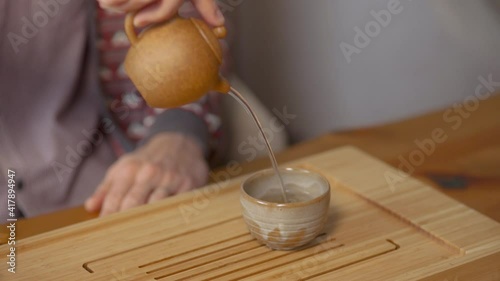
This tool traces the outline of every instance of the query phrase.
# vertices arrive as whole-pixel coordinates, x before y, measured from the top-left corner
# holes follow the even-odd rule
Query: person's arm
[[[166,110],[155,116],[155,120],[148,133],[135,150],[120,157],[117,162],[109,168],[104,179],[95,192],[86,202],[85,206],[88,211],[100,211],[100,215],[105,215],[155,201],[171,195],[190,190],[205,184],[208,177],[208,165],[207,158],[211,153],[214,141],[218,138],[220,131],[220,120],[217,107],[217,98],[209,94],[198,102],[176,109]],[[199,11],[203,16],[203,11],[199,9],[209,7],[209,2],[216,6],[214,1],[197,1]]]
[[[157,135],[164,132],[173,132],[185,135],[193,139],[200,147],[205,157],[209,157],[211,137],[213,139],[213,130],[209,130],[209,121],[211,118],[220,120],[220,118],[208,101],[208,97],[204,97],[203,99],[197,102],[186,105],[180,108],[169,109],[165,110],[155,116],[155,120],[153,124],[149,129],[147,134],[140,142],[140,146],[147,144],[149,140],[153,138]]]
[[[101,211],[101,215],[105,215],[162,199],[166,197],[194,189],[205,184],[208,176],[208,159],[214,151],[215,146],[213,144],[220,140],[220,118],[217,113],[217,96],[209,94],[198,102],[187,105],[181,108],[165,110],[157,116],[146,137],[139,143],[139,147],[135,150],[122,156],[108,171],[104,180],[97,189],[94,195],[86,202],[86,206],[89,211]]]
[[[88,211],[100,211],[101,216],[124,210],[144,204],[154,202],[174,194],[186,191],[202,185],[206,182],[208,174],[208,166],[200,146],[194,139],[182,134],[165,132],[156,135],[144,145],[130,153],[124,155],[108,169],[105,178],[96,191],[86,202],[85,206]]]

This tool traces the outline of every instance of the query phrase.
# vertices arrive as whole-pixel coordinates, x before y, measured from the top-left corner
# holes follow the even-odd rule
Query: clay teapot
[[[176,107],[196,101],[209,91],[217,91],[223,93],[229,92],[230,87],[227,81],[219,76],[219,69],[222,63],[222,52],[218,39],[226,37],[226,30],[224,26],[216,27],[212,29],[202,21],[194,18],[183,18],[177,15],[169,21],[151,26],[137,35],[133,23],[134,13],[129,13],[125,21],[125,30],[131,44],[125,60],[125,68],[128,75],[150,107],[167,108]]]

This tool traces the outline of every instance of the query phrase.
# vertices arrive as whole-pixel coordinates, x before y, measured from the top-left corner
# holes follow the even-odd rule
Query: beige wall
[[[500,82],[500,14],[492,6],[493,1],[443,0],[439,1],[427,0],[412,1],[402,0],[397,8],[400,12],[392,15],[389,23],[370,39],[369,43],[351,56],[351,62],[347,61],[340,46],[342,41],[354,46],[355,26],[362,29],[374,19],[370,11],[388,10],[388,5],[395,4],[394,0],[316,0],[312,1],[296,0],[246,0],[227,15],[234,17],[237,30],[234,51],[238,73],[268,107],[282,109],[285,105],[289,112],[298,116],[287,126],[295,142],[333,130],[338,130],[381,123],[399,119],[449,105],[473,94],[480,75],[486,77],[491,73],[494,81]]]

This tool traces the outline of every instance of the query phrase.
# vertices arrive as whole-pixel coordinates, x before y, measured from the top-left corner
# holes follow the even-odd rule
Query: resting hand
[[[194,189],[205,184],[208,176],[208,167],[199,144],[194,139],[177,133],[163,133],[154,136],[150,141],[140,148],[119,158],[108,170],[104,179],[95,192],[85,203],[85,208],[91,212],[100,211],[101,216],[128,209],[140,205],[157,201],[168,196]]]

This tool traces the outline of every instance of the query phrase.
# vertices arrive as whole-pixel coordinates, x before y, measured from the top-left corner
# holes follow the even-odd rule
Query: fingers
[[[153,191],[149,197],[147,203],[151,203],[156,202],[167,197],[171,196],[173,194],[169,191],[171,190],[167,187],[168,188],[158,188]]]
[[[223,25],[225,20],[224,17],[215,0],[191,0],[193,4],[200,13],[204,20],[208,23],[214,26],[219,26]]]
[[[144,147],[136,150],[120,158],[108,171],[105,179],[85,205],[86,209],[90,211],[100,210],[100,215],[103,216],[147,203],[155,202],[171,195],[191,190],[205,183],[208,176],[208,166],[196,142],[184,137],[165,135],[147,143]]]
[[[135,207],[146,203],[149,196],[154,189],[158,187],[161,176],[161,170],[158,166],[151,164],[144,164],[137,173],[135,183],[125,196],[120,206],[120,211]]]
[[[103,216],[119,211],[122,201],[125,196],[129,190],[135,182],[135,177],[137,173],[139,165],[135,163],[130,161],[123,161],[121,165],[117,166],[116,171],[111,181],[109,189],[105,196],[103,204],[101,209],[100,216]]]
[[[183,2],[183,0],[98,0],[102,8],[126,12],[139,11],[135,17],[134,24],[138,27],[142,27],[152,23],[156,23],[165,21],[171,18],[176,14]],[[191,0],[193,4],[208,24],[215,26],[219,26],[224,24],[224,17],[215,0]]]
[[[177,12],[183,2],[182,0],[163,0],[161,1],[156,1],[140,10],[136,15],[134,19],[134,25],[138,27],[142,27],[152,23],[156,23],[165,21],[173,17]]]
[[[104,201],[104,200],[106,193],[105,189],[106,189],[110,186],[107,182],[106,184],[101,184],[101,185],[98,189],[91,197],[86,200],[84,206],[87,212],[96,212],[100,210]],[[101,186],[105,186],[106,188],[101,188]]]
[[[194,189],[197,187],[192,179],[188,178],[185,178],[184,180],[177,190],[177,194],[186,192]]]
[[[113,174],[116,167],[116,165],[112,165],[108,170],[103,180],[97,188],[93,195],[86,200],[84,206],[87,212],[96,212],[100,210],[104,201],[105,196],[107,192],[109,189],[112,177]]]
[[[100,6],[104,9],[119,10],[117,11],[127,12],[136,11],[145,7],[150,4],[154,2],[159,2],[162,0],[98,0],[100,4]]]
[[[148,199],[148,203],[155,202],[167,197],[175,194],[179,188],[180,184],[182,183],[182,179],[175,170],[170,170],[165,172],[160,182],[158,187],[152,192]]]
[[[98,0],[100,6],[104,9],[115,9],[118,7],[120,7],[128,3],[130,1],[128,0]]]

